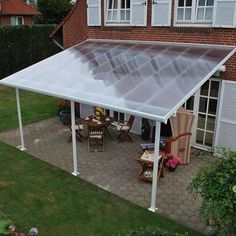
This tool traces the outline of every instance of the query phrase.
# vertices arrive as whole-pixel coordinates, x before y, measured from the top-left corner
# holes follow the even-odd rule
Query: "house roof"
[[[131,41],[103,40],[88,40],[55,55],[12,75],[0,81],[0,84],[36,92],[91,105],[98,106],[117,111],[135,115],[141,117],[163,122],[167,122],[167,119],[174,114],[179,107],[211,77],[236,51],[236,46],[202,45],[171,43]]]
[[[0,15],[40,15],[41,13],[35,8],[26,4],[23,0],[2,0],[0,4]]]

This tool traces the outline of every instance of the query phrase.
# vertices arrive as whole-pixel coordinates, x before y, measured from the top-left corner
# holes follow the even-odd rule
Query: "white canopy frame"
[[[160,132],[161,122],[157,121],[156,123],[155,138],[154,159],[153,172],[152,190],[151,199],[151,206],[147,209],[153,212],[155,212],[158,208],[156,207],[157,193],[158,170],[159,156],[159,152]],[[78,170],[78,159],[77,152],[76,133],[75,114],[75,110],[74,101],[70,101],[71,107],[71,119],[72,139],[72,145],[73,165],[73,170],[72,175],[77,176],[80,174]],[[21,145],[17,146],[21,151],[26,151],[27,149],[25,146],[23,128],[22,119],[22,115],[21,111],[20,102],[19,90],[20,89],[16,88],[16,98],[18,115],[20,138]]]
[[[79,175],[78,166],[75,123],[75,117],[74,102],[78,102],[96,106],[102,106],[106,108],[144,117],[155,120],[156,122],[155,149],[154,158],[152,189],[150,211],[155,212],[157,208],[156,204],[157,196],[157,179],[159,155],[160,127],[162,122],[167,122],[168,118],[172,116],[181,105],[211,77],[235,52],[236,48],[232,46],[206,45],[196,45],[192,44],[188,47],[200,47],[202,51],[207,50],[212,50],[211,56],[215,49],[218,54],[221,47],[225,50],[224,56],[221,56],[218,61],[213,58],[213,62],[209,64],[207,74],[205,74],[198,83],[189,89],[188,93],[182,95],[177,102],[168,107],[168,112],[159,114],[155,114],[152,112],[149,114],[147,109],[143,111],[138,111],[133,107],[127,107],[121,103],[117,107],[113,102],[104,104],[104,98],[100,101],[92,100],[87,98],[75,96],[73,91],[65,90],[66,95],[58,91],[58,86],[55,91],[47,89],[48,83],[44,81],[45,84],[40,84],[37,82],[26,84],[33,78],[32,69],[38,70],[36,69],[42,70],[42,65],[44,68],[43,74],[47,73],[45,66],[49,62],[49,68],[52,63],[56,64],[58,59],[60,64],[62,59],[67,58],[71,50],[74,54],[73,47],[62,52],[50,58],[36,64],[2,80],[0,84],[6,85],[11,87],[15,87],[19,125],[21,145],[19,147],[22,151],[26,150],[24,139],[22,120],[20,102],[19,89],[21,89],[70,100],[71,106],[72,145],[73,155],[73,170],[72,174],[75,176]],[[142,48],[146,45],[152,45],[155,49],[155,45],[166,46],[168,51],[170,45],[178,49],[178,46],[183,47],[181,46],[187,47],[188,44],[165,43],[132,41],[117,41],[116,39],[114,47],[119,47],[116,43],[125,44],[130,44],[131,48],[135,49],[137,45],[131,45],[134,44],[141,44],[136,48],[140,47]],[[85,42],[90,43],[103,42],[105,43],[101,46],[105,48],[110,41],[112,47],[112,41],[104,40],[91,40]],[[199,68],[197,69],[206,69],[203,64],[198,64]],[[181,58],[185,52],[180,52],[177,57]],[[25,80],[24,76],[30,77],[30,80]],[[203,54],[200,58],[205,56],[207,52],[203,52]],[[124,61],[123,65],[127,65],[127,61]],[[140,106],[146,108],[141,102]],[[161,113],[164,109],[159,109]],[[55,74],[49,76],[55,77]],[[59,64],[58,70],[61,69]],[[68,60],[72,60],[69,56]],[[56,62],[52,62],[54,58]],[[22,79],[18,79],[19,75]],[[89,81],[94,81],[89,78]],[[40,76],[42,73],[40,70]],[[130,52],[133,53],[131,49]],[[91,77],[90,70],[89,72]],[[84,44],[82,43],[78,45]],[[79,55],[80,51],[78,51]],[[143,79],[141,74],[141,78]]]

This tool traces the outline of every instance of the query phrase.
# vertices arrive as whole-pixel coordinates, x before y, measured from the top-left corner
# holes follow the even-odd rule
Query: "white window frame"
[[[109,22],[107,22],[107,18],[108,6],[108,1],[110,0],[105,0],[104,3],[105,3],[104,6],[104,25],[107,26],[131,26],[131,8],[132,0],[130,0],[130,18],[129,22],[126,23],[121,21],[120,22],[116,21],[113,22],[115,23]],[[117,0],[118,2],[118,9],[117,13],[118,15],[118,19],[120,19],[120,12],[121,10],[120,5],[120,1],[122,0]]]
[[[177,19],[178,1],[180,0],[175,0],[174,13],[174,26],[189,27],[211,27],[213,26],[214,16],[215,9],[216,5],[216,0],[214,0],[213,11],[212,16],[212,20],[210,21],[204,21],[196,20],[197,12],[197,7],[199,0],[193,0],[192,7],[192,12],[191,19],[192,20],[188,21],[183,20],[182,22],[177,20]]]
[[[208,6],[206,5],[207,1],[208,0],[205,0],[205,6],[199,6],[199,0],[195,0],[197,1],[197,3],[195,7],[196,11],[195,9],[196,13],[195,11],[195,22],[205,24],[205,23],[212,24],[213,24],[214,10],[214,8],[216,0],[212,0],[214,1],[213,6]],[[207,8],[212,8],[212,20],[197,20],[198,7],[199,8],[203,8],[204,10],[204,18],[206,13]]]
[[[22,25],[24,25],[24,17],[22,16],[11,16],[11,19],[14,18],[16,23],[17,24],[11,26],[18,26],[19,24],[19,18],[23,19],[22,20]]]

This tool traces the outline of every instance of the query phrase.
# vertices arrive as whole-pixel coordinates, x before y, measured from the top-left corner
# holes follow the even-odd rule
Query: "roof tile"
[[[26,4],[23,0],[2,0],[2,2],[0,4],[0,15],[40,15],[41,13],[35,8]]]

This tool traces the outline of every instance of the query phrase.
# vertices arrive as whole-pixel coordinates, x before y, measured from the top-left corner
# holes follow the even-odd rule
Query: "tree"
[[[71,0],[38,0],[37,6],[39,11],[42,13],[42,22],[40,23],[53,24],[57,24],[61,22],[65,17],[71,9],[73,5],[73,3],[71,3]]]

